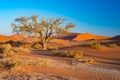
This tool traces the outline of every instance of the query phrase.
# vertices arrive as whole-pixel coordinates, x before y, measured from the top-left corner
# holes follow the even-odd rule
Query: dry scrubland
[[[33,45],[31,42],[36,40],[36,42],[39,41],[39,38],[24,38],[23,36],[19,35],[13,35],[9,37],[4,36],[0,37],[1,42],[0,47],[0,80],[120,80],[120,53],[119,55],[120,49],[119,40],[114,39],[100,40],[108,37],[101,37],[98,39],[99,36],[89,37],[88,37],[89,39],[85,41],[83,39],[81,42],[81,38],[83,38],[83,35],[88,36],[92,36],[90,35],[92,34],[86,33],[81,36],[80,38],[80,35],[76,36],[71,40],[59,39],[54,39],[50,41],[47,45],[47,50],[41,50],[41,46],[37,43]]]

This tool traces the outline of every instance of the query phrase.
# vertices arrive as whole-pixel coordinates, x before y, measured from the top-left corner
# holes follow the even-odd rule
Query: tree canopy
[[[65,25],[64,23],[66,19],[60,18],[43,18],[39,19],[39,17],[35,15],[31,15],[33,16],[27,17],[23,16],[23,17],[16,18],[15,21],[17,23],[12,23],[13,31],[13,33],[22,34],[26,35],[27,36],[37,36],[41,38],[40,44],[41,44],[43,49],[46,49],[46,45],[49,40],[50,40],[55,36],[59,36],[65,34],[67,34],[70,30],[71,28],[75,27],[75,25],[71,23],[69,23]]]

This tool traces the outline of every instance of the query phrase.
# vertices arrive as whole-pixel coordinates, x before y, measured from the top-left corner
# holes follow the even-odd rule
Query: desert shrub
[[[99,43],[93,43],[89,45],[91,46],[90,47],[94,49],[101,49],[101,44]]]
[[[117,44],[113,43],[112,44],[108,44],[108,47],[114,48],[118,48],[119,46]]]
[[[14,50],[14,52],[18,53],[23,52],[27,52],[31,51],[27,48],[21,47],[16,47],[12,50]]]
[[[81,51],[57,51],[56,50],[55,55],[66,57],[71,58],[82,58],[83,56],[83,52]]]
[[[3,51],[2,49],[3,57],[5,58],[10,57],[14,55],[14,52],[12,50],[12,46],[9,44],[6,44],[2,45],[2,47]]]
[[[48,60],[41,59],[43,60],[36,59],[38,60],[26,60],[28,61],[24,60],[26,61],[22,60],[24,63],[24,64],[29,65],[37,65],[46,67],[50,65],[50,61]]]
[[[0,61],[0,65],[1,67],[10,69],[15,67],[21,64],[22,64],[20,60],[18,59],[7,59]]]
[[[13,47],[9,44],[3,44],[2,47],[3,48],[7,50],[11,50],[12,48]]]
[[[37,65],[41,62],[38,60],[29,60],[25,63],[28,65]]]
[[[44,67],[50,66],[50,61],[48,60],[43,60],[45,61],[41,61],[40,65]]]
[[[14,56],[15,53],[11,50],[10,51],[4,50],[3,51],[3,58],[6,58]]]
[[[84,61],[84,63],[93,63],[93,59],[89,58],[85,58]]]

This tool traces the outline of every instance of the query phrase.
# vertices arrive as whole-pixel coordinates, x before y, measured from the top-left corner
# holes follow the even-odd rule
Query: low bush
[[[0,61],[0,65],[1,67],[10,69],[15,67],[21,64],[22,64],[20,60],[16,59],[7,59]]]
[[[85,58],[84,61],[84,63],[93,63],[93,59],[89,58]]]
[[[108,47],[114,48],[118,48],[119,46],[117,44],[113,43],[112,44],[108,44]]]
[[[8,51],[7,50],[3,50],[3,58],[8,58],[14,56],[15,54],[12,50]]]
[[[41,66],[46,67],[47,67],[51,65],[49,60],[43,60],[45,61],[41,61],[40,64]]]
[[[15,54],[14,53],[12,50],[12,46],[9,44],[3,44],[1,48],[2,49],[3,57],[6,58],[11,57]]]
[[[24,52],[29,52],[31,51],[27,48],[21,47],[16,47],[12,50],[15,50],[13,51],[17,53]]]
[[[83,52],[81,51],[77,52],[79,51],[56,51],[55,54],[56,55],[64,57],[73,58],[82,58],[83,56]]]
[[[101,44],[99,43],[93,43],[89,45],[91,46],[90,47],[94,49],[101,49]]]
[[[24,64],[29,65],[37,65],[46,67],[50,65],[51,61],[50,63],[50,60],[46,60],[42,59],[43,60],[37,59],[35,60],[24,60],[26,61],[22,60]]]
[[[40,62],[40,60],[29,60],[25,62],[27,63],[25,64],[30,65],[38,65]]]

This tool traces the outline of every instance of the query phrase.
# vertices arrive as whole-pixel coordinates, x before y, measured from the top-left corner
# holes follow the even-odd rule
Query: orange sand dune
[[[78,41],[91,40],[92,39],[97,40],[108,39],[108,37],[104,36],[99,36],[88,33],[82,33],[84,34],[80,34],[73,39],[73,40]]]
[[[7,36],[1,35],[0,36],[0,42],[4,42],[9,41],[9,38]]]
[[[14,34],[10,36],[9,39],[10,40],[17,41],[21,41],[25,38],[24,37],[23,35],[16,34]]]
[[[26,39],[25,37],[23,41],[29,43],[35,42],[39,42],[41,40],[37,37],[26,37]]]

